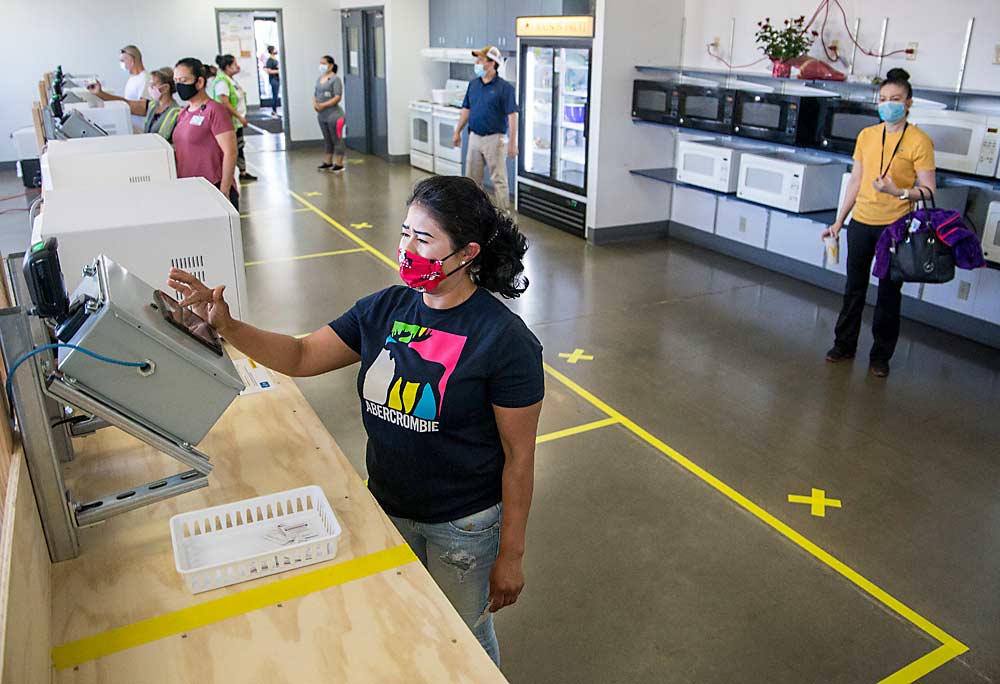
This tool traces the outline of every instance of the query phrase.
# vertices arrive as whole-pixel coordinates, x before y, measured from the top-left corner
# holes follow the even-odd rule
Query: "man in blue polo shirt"
[[[509,210],[509,188],[507,176],[506,161],[507,156],[513,159],[517,156],[518,110],[514,86],[496,74],[503,58],[499,50],[492,45],[472,53],[476,58],[475,72],[477,77],[469,83],[462,107],[459,123],[455,130],[453,143],[457,148],[461,143],[461,131],[468,122],[470,130],[466,170],[466,175],[479,183],[483,182],[485,167],[490,169],[490,177],[495,189],[495,202],[500,209]]]

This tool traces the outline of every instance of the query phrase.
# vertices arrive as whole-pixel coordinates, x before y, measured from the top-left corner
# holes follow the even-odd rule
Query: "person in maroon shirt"
[[[205,90],[207,78],[204,65],[196,58],[186,58],[177,62],[174,68],[174,80],[178,96],[187,103],[178,117],[172,140],[175,150],[178,177],[204,177],[226,195],[237,209],[239,196],[235,176],[237,153],[237,142],[231,116],[223,106],[211,99]]]

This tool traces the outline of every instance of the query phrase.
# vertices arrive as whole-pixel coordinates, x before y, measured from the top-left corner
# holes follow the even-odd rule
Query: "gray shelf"
[[[854,93],[865,92],[873,96],[878,87],[875,83],[852,81],[835,81],[808,79],[775,78],[765,72],[743,71],[736,71],[725,69],[712,69],[649,65],[636,65],[635,70],[644,73],[681,74],[690,76],[723,79],[733,78],[765,84],[779,86],[794,84],[804,85],[833,91]],[[964,89],[960,91],[953,89],[913,84],[913,90],[920,93],[937,95],[945,98],[966,97],[983,97],[1000,99],[1000,91],[984,91]]]
[[[762,207],[780,214],[809,220],[826,225],[832,224],[836,220],[837,210],[830,210],[800,213],[783,210],[764,204],[741,198],[734,194],[727,194],[677,180],[676,168],[668,167],[666,168],[640,169],[629,171],[634,175],[669,184],[689,188],[716,196],[743,203]]]

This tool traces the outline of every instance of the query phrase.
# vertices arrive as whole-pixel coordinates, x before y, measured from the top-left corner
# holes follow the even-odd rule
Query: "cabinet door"
[[[563,15],[563,0],[540,0],[540,15],[544,16],[559,15]]]
[[[516,51],[516,19],[520,16],[536,16],[548,14],[542,10],[542,0],[507,0],[506,14],[504,18],[501,33],[503,45],[499,46],[503,51]]]
[[[499,49],[504,50],[504,39],[508,15],[509,17],[509,6],[516,0],[497,0],[488,3],[487,12],[487,44],[496,45]]]
[[[430,33],[429,38],[430,40],[429,47],[434,48],[438,48],[447,47],[450,4],[450,0],[430,0],[429,5]]]
[[[487,21],[489,12],[486,0],[464,0],[463,4],[467,7],[466,22],[466,31],[469,37],[470,42],[469,47],[475,49],[480,49],[490,43],[491,38],[488,33],[487,26]]]

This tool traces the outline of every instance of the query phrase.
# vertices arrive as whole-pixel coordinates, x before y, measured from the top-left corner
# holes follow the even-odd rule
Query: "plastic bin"
[[[312,485],[173,516],[170,525],[176,569],[183,577],[190,591],[198,593],[333,559],[342,530],[325,495],[319,486]],[[318,536],[295,543],[283,544],[274,540],[280,534],[279,525],[294,526],[303,524]]]

